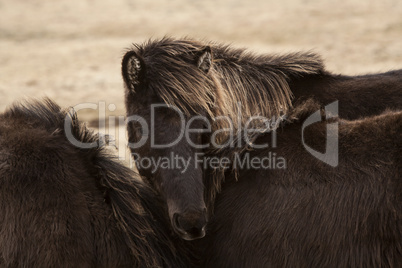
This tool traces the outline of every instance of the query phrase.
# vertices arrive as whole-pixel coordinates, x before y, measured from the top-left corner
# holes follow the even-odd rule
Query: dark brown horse
[[[267,129],[265,120],[253,120],[251,126],[259,131],[243,146],[232,146],[240,142],[238,138],[230,139],[243,131],[252,116],[261,116],[265,118],[283,118],[293,107],[297,107],[307,99],[313,98],[322,106],[339,99],[339,117],[347,119],[356,119],[361,117],[379,114],[387,108],[402,109],[402,70],[385,73],[353,77],[332,74],[325,70],[321,58],[313,53],[297,53],[280,56],[274,55],[256,55],[241,49],[235,49],[225,45],[187,40],[163,39],[137,45],[126,53],[122,62],[122,72],[126,87],[126,107],[129,118],[128,131],[132,150],[139,164],[145,158],[150,164],[145,167],[140,166],[140,173],[152,179],[153,185],[164,197],[168,205],[171,222],[176,232],[186,239],[201,238],[205,233],[204,228],[207,221],[207,214],[204,199],[204,184],[207,204],[212,202],[225,176],[220,170],[213,169],[212,174],[203,167],[205,162],[196,160],[195,154],[203,154],[220,158],[234,152],[241,152],[249,148],[249,144]],[[147,158],[160,159],[172,156],[188,160],[187,168],[157,165]],[[220,145],[227,145],[228,150],[211,146],[211,140]],[[183,132],[184,124],[193,130]],[[166,104],[170,107],[155,106],[155,104]],[[163,147],[154,145],[172,145]]]
[[[157,198],[153,190],[141,181],[137,175],[114,160],[99,143],[99,139],[77,120],[76,115],[60,108],[49,100],[42,102],[32,102],[14,105],[0,116],[0,267],[187,267],[191,266],[188,248],[170,229],[165,207]],[[96,145],[89,149],[78,148],[71,144],[67,137],[72,138],[82,143]],[[70,130],[65,133],[65,125]]]

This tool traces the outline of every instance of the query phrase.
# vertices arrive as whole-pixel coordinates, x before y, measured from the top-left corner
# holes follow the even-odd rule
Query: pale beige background
[[[339,1],[327,0],[262,0],[248,1],[226,0],[217,1],[213,0],[139,0],[135,1],[123,0],[0,0],[0,111],[15,100],[25,96],[49,96],[63,106],[71,106],[84,102],[106,101],[106,105],[113,103],[117,108],[114,114],[124,114],[122,79],[120,75],[120,60],[125,50],[134,42],[142,42],[151,37],[157,38],[166,35],[195,37],[227,42],[261,52],[285,52],[311,49],[323,55],[326,61],[327,69],[348,74],[358,74],[402,68],[402,0],[365,1],[361,0]],[[97,117],[95,112],[81,112],[81,119],[92,120]]]

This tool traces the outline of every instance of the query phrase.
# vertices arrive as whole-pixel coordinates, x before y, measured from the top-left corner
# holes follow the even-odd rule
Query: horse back
[[[350,119],[355,119],[367,116],[377,115],[383,112],[387,109],[401,109],[402,105],[402,70],[395,70],[384,73],[355,76],[336,75],[325,72],[319,74],[290,79],[290,87],[295,97],[294,103],[310,98],[313,98],[324,105],[326,105],[337,100],[339,101],[339,114],[341,118]]]

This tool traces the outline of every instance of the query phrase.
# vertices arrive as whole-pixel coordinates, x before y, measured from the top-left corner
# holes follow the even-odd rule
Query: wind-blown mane
[[[131,51],[136,54],[145,67],[139,73],[130,73],[142,64],[132,59],[131,63],[123,64],[123,76],[129,89],[134,91],[135,81],[145,78],[144,88],[145,87],[167,104],[178,107],[187,114],[191,111],[204,115],[208,114],[213,120],[220,116],[227,116],[232,119],[233,127],[238,130],[243,126],[250,117],[261,116],[267,118],[278,117],[287,112],[292,105],[292,94],[288,82],[289,78],[324,72],[323,62],[319,56],[313,53],[293,53],[285,55],[257,55],[242,49],[233,48],[228,45],[223,45],[211,42],[201,42],[188,39],[180,40],[164,38],[158,41],[149,41],[141,45],[134,45]],[[200,62],[194,62],[194,58],[202,52],[206,47],[212,55],[212,62],[207,72],[202,72],[197,66]],[[213,129],[221,129],[228,126],[226,120],[215,120]],[[266,128],[256,121],[256,127]],[[130,77],[124,77],[128,73]]]
[[[0,115],[0,127],[12,129],[19,127],[33,138],[40,137],[37,142],[41,143],[35,147],[41,150],[63,154],[71,153],[75,156],[77,163],[82,163],[95,181],[95,185],[104,193],[104,202],[110,205],[115,218],[133,260],[132,267],[184,267],[188,265],[186,256],[190,256],[188,246],[184,247],[181,240],[171,236],[167,217],[162,213],[166,210],[165,206],[157,197],[156,193],[146,184],[140,180],[140,176],[130,169],[123,166],[112,156],[108,154],[104,146],[98,146],[88,149],[76,148],[67,141],[64,131],[65,121],[70,122],[73,136],[82,143],[94,143],[101,144],[98,136],[78,121],[76,113],[71,109],[62,109],[55,103],[47,98],[43,101],[29,101],[15,104],[4,113]],[[3,148],[0,148],[1,155],[0,160],[0,172],[2,181],[7,177],[7,172],[13,174],[13,170],[3,158],[14,154],[18,157],[30,153],[14,147],[9,148],[3,144]],[[51,174],[56,178],[66,176],[64,167],[60,170],[56,163],[46,163],[45,169],[54,168],[59,174]],[[29,170],[30,176],[45,176],[41,166],[33,161],[34,170]],[[8,139],[20,139],[23,143],[27,137],[16,135],[18,129],[3,138]],[[117,239],[103,236],[108,234],[100,234],[101,244],[107,244],[109,239]],[[0,145],[3,141],[0,133]],[[2,263],[2,258],[0,254],[0,263]],[[108,255],[114,252],[107,252]],[[40,159],[36,161],[46,161]]]

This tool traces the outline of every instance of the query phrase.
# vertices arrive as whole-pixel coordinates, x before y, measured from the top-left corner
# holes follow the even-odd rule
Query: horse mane
[[[94,133],[83,124],[79,122],[76,112],[72,108],[68,109],[63,109],[49,98],[44,98],[43,100],[31,99],[13,103],[2,115],[3,118],[15,122],[22,124],[26,127],[38,129],[43,129],[49,132],[54,132],[54,134],[64,132],[64,124],[66,119],[68,119],[71,125],[71,131],[74,138],[83,143],[91,143],[99,140],[98,135]],[[93,152],[98,151],[98,147],[95,147],[91,150],[87,150]]]
[[[50,135],[55,136],[59,135],[62,143],[68,142],[64,133],[65,120],[69,119],[73,136],[82,143],[89,143],[96,142],[100,145],[93,148],[76,148],[85,159],[84,161],[89,161],[88,170],[96,182],[101,191],[105,193],[105,202],[110,205],[119,228],[125,236],[125,241],[138,267],[186,267],[191,256],[190,249],[184,246],[181,240],[170,235],[172,233],[169,227],[168,220],[163,202],[158,197],[151,187],[141,180],[140,175],[119,163],[116,158],[108,153],[103,143],[99,142],[99,136],[79,122],[76,112],[72,109],[62,109],[52,100],[46,98],[42,101],[32,100],[15,103],[0,116],[2,124],[13,124],[18,123],[28,127],[46,129]]]
[[[160,40],[150,40],[141,45],[136,45],[131,49],[145,66],[142,72],[147,90],[159,97],[165,103],[179,108],[186,113],[194,112],[203,115],[208,115],[213,119],[213,130],[227,128],[229,123],[225,120],[214,120],[221,116],[228,116],[234,124],[229,126],[239,131],[251,117],[260,116],[267,118],[279,117],[286,113],[292,106],[292,94],[288,82],[290,78],[316,74],[324,72],[324,66],[320,56],[311,52],[301,53],[292,53],[284,55],[258,55],[241,48],[233,48],[229,45],[225,45],[208,41],[203,42],[185,38],[180,40],[167,37]],[[212,58],[211,69],[206,73],[197,68],[196,59],[205,47],[210,47]],[[130,90],[135,91],[134,86],[141,89],[141,85],[132,82],[134,75],[128,76],[124,74],[131,66],[125,66],[123,61],[123,75]],[[255,128],[266,129],[265,123],[255,120],[252,126]],[[227,137],[223,136],[220,142],[224,142]],[[135,65],[140,63],[135,61]]]
[[[165,205],[157,196],[153,189],[143,182],[138,180],[139,175],[132,170],[119,164],[115,161],[110,161],[110,156],[102,156],[97,159],[97,163],[101,177],[101,185],[107,189],[107,195],[110,200],[113,212],[121,230],[126,234],[126,241],[130,248],[132,254],[137,261],[138,267],[186,267],[191,259],[195,259],[189,246],[185,247],[183,242],[178,238],[173,237],[170,228],[169,221],[166,213],[160,213],[165,209]]]

